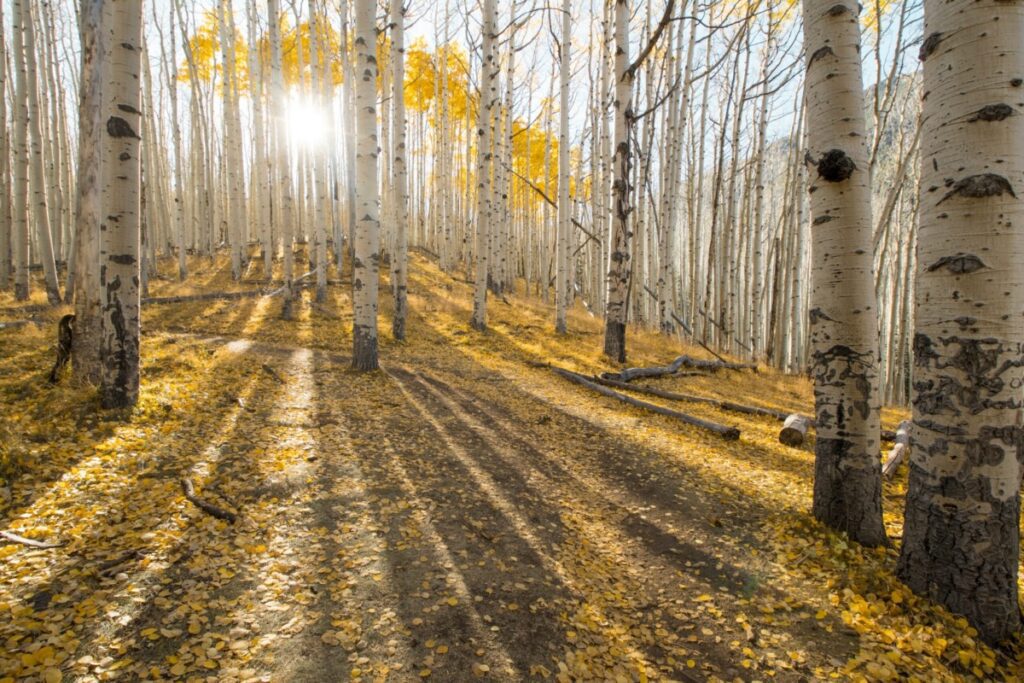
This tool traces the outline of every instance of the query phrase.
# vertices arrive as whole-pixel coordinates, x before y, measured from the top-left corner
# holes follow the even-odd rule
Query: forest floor
[[[331,286],[327,302],[312,306],[308,289],[293,321],[280,321],[280,297],[146,305],[140,405],[128,415],[101,411],[91,388],[46,384],[60,311],[34,313],[42,324],[0,330],[1,477],[0,530],[66,545],[46,550],[0,541],[0,680],[408,681],[537,680],[1020,680],[1024,675],[1024,650],[1019,641],[998,652],[980,645],[966,622],[905,590],[894,576],[896,548],[864,550],[818,524],[810,516],[814,441],[796,450],[777,443],[778,421],[641,397],[741,429],[735,442],[592,393],[541,366],[545,362],[589,374],[614,368],[601,358],[601,323],[580,309],[571,312],[569,335],[555,337],[549,308],[524,294],[489,299],[489,331],[470,330],[471,287],[418,254],[413,256],[408,342],[391,339],[389,295],[382,290],[380,373],[358,374],[350,370],[351,310],[348,285]],[[763,369],[651,380],[658,387],[791,411],[811,411],[810,383]],[[196,261],[187,286],[162,277],[150,285],[154,296],[230,289],[228,264]],[[630,365],[664,364],[679,354],[706,355],[678,341],[630,329]],[[886,529],[899,544],[906,465],[884,491]],[[183,497],[180,478],[191,477],[199,496],[239,514],[234,525],[207,515]],[[27,317],[1,293],[0,322]],[[883,421],[892,429],[905,413],[886,409]]]

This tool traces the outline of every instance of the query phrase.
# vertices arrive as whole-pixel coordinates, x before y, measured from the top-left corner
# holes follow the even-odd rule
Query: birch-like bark
[[[10,287],[12,238],[11,189],[10,161],[11,145],[10,130],[7,117],[7,80],[8,58],[4,9],[0,5],[0,292]]]
[[[632,115],[632,93],[633,77],[629,70],[629,27],[630,13],[628,0],[615,0],[615,94],[613,104],[615,114],[614,127],[615,150],[613,160],[613,223],[606,309],[606,325],[604,337],[604,355],[623,364],[626,359],[625,333],[626,327],[626,310],[631,278],[631,242],[632,235],[630,223],[631,205],[631,146],[629,137]]]
[[[941,602],[953,612],[964,614],[985,640],[994,643],[1010,638],[1022,627],[1018,601],[1020,491],[1024,453],[1024,267],[1024,148],[1024,111],[1019,96],[1024,69],[1024,5],[993,0],[925,0],[925,39],[921,48],[924,88],[919,227],[914,348],[912,453],[898,574],[915,592]]]
[[[851,0],[804,0],[804,31],[807,60],[806,92],[809,148],[805,157],[811,177],[812,243],[812,296],[810,316],[817,427],[813,513],[818,519],[865,545],[876,546],[887,542],[882,520],[878,378],[877,318],[872,273],[871,193],[865,139],[864,103],[860,59],[859,5]]]
[[[29,181],[29,155],[28,136],[27,83],[22,22],[24,14],[21,0],[12,0],[12,39],[14,74],[14,137],[12,147],[13,168],[12,229],[12,252],[14,268],[14,289],[16,301],[28,300],[30,293],[29,258],[29,226],[28,203]]]
[[[105,128],[103,139],[104,177],[102,195],[103,217],[100,227],[100,277],[102,317],[100,354],[102,366],[101,401],[105,408],[131,407],[137,403],[139,388],[140,296],[140,200],[141,178],[140,168],[141,90],[142,0],[106,0],[104,11],[105,78],[103,88]]]
[[[357,214],[353,271],[353,299],[354,317],[353,340],[353,368],[364,371],[378,369],[378,343],[377,324],[380,238],[379,201],[377,178],[378,143],[377,122],[377,86],[378,69],[376,53],[376,0],[355,0],[356,102],[356,194]]]
[[[395,340],[404,340],[407,314],[408,239],[409,202],[407,176],[406,149],[406,117],[404,88],[405,78],[405,47],[404,42],[405,0],[392,0],[391,6],[392,38],[391,46],[392,52],[393,139],[394,151],[392,160],[394,203],[393,211],[395,247],[392,262],[391,282],[394,299],[394,306],[392,330]]]
[[[99,229],[101,218],[100,193],[101,171],[101,134],[104,106],[101,93],[103,74],[102,62],[105,51],[102,44],[104,7],[108,0],[81,0],[79,17],[81,53],[78,119],[79,123],[75,226],[76,285],[74,295],[75,322],[72,349],[72,374],[78,382],[99,385],[101,377],[100,353],[101,319],[101,290],[99,276]]]
[[[491,164],[492,160],[491,141],[492,114],[498,100],[497,89],[497,72],[499,68],[495,46],[495,0],[483,0],[481,67],[480,76],[480,98],[476,133],[477,143],[477,160],[476,179],[477,191],[475,267],[475,289],[471,327],[481,331],[486,330],[486,306],[492,217],[494,209],[491,194]]]
[[[567,311],[569,299],[569,242],[572,230],[569,185],[570,168],[569,155],[569,82],[571,75],[571,0],[562,0],[562,30],[560,42],[560,89],[559,104],[560,108],[559,127],[558,186],[559,190],[558,207],[556,259],[556,313],[555,330],[557,334],[565,334],[567,330]]]
[[[25,75],[27,79],[27,132],[29,139],[28,148],[29,152],[30,200],[35,228],[37,255],[42,263],[48,302],[54,305],[62,303],[55,261],[47,196],[47,177],[44,167],[44,143],[41,124],[41,111],[38,89],[40,79],[37,68],[34,20],[29,1],[21,3]]]

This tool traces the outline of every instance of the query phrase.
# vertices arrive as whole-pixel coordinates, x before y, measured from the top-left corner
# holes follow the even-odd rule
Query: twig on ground
[[[204,512],[216,518],[224,520],[230,523],[234,523],[237,519],[235,513],[221,508],[198,497],[195,493],[194,486],[189,478],[181,478],[181,484],[183,492],[187,500]]]

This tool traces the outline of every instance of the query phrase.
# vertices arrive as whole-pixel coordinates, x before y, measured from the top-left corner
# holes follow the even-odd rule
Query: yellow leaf
[[[430,669],[423,669],[419,671],[419,675],[421,678],[425,678],[429,677],[432,673]]]
[[[47,683],[60,683],[62,679],[62,674],[60,670],[56,668],[49,668],[44,671],[43,676],[43,680]]]
[[[458,599],[454,597],[451,597],[447,599],[447,604],[451,606],[456,606],[458,603]]]
[[[170,673],[175,676],[181,676],[185,674],[186,668],[184,664],[179,662],[170,667]]]

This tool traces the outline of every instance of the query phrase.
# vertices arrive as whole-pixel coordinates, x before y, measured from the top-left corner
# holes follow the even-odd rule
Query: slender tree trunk
[[[141,88],[142,0],[106,0],[104,15],[105,80],[104,89],[105,113],[103,207],[103,221],[100,226],[100,272],[102,327],[100,354],[102,365],[101,402],[107,408],[131,407],[137,402],[139,389],[140,295],[140,206],[141,172],[140,164]]]
[[[864,109],[860,59],[859,5],[852,0],[804,0],[804,30],[807,61],[806,95],[809,126],[809,149],[805,157],[812,177],[810,190],[813,219],[812,309],[810,313],[817,428],[813,515],[864,545],[875,546],[887,543],[882,519],[878,379],[877,321],[872,273],[870,180],[866,155]]]
[[[48,302],[54,305],[62,303],[55,261],[47,194],[47,185],[44,164],[44,142],[40,118],[42,114],[38,92],[40,81],[37,65],[34,21],[28,0],[22,3],[24,52],[26,65],[27,87],[28,127],[30,158],[30,185],[32,210],[36,231],[36,244],[38,248],[38,257],[42,263]]]
[[[405,0],[392,0],[391,10],[392,24],[392,58],[393,76],[392,83],[394,103],[393,124],[394,128],[393,137],[394,152],[393,156],[394,192],[395,249],[392,258],[392,287],[394,299],[394,307],[392,331],[395,340],[403,340],[405,336],[407,309],[408,237],[409,200],[407,183],[406,142],[406,119],[404,87],[405,79],[405,47],[404,42]]]
[[[604,354],[617,362],[624,363],[626,359],[625,333],[626,327],[626,310],[631,278],[631,256],[630,241],[632,237],[630,218],[633,209],[630,204],[631,160],[631,148],[629,136],[632,120],[632,93],[633,77],[629,70],[629,27],[630,13],[628,0],[615,0],[615,95],[613,105],[615,112],[614,134],[615,150],[613,161],[613,225],[606,311],[606,327],[604,337]]]
[[[13,190],[12,251],[14,267],[14,288],[16,301],[28,300],[30,293],[29,261],[30,257],[28,200],[29,184],[29,163],[27,86],[23,33],[24,13],[22,7],[23,0],[12,0],[12,42],[15,77],[14,100],[14,139],[12,147],[13,169]]]
[[[100,146],[104,106],[101,93],[103,75],[102,60],[105,50],[102,44],[104,7],[109,0],[81,0],[79,17],[80,27],[81,55],[77,180],[75,246],[76,269],[74,342],[72,346],[72,374],[77,381],[98,385],[100,381],[101,290],[99,276],[99,229],[101,217],[100,196],[101,163]]]
[[[11,268],[12,231],[13,227],[11,208],[11,193],[10,159],[11,147],[10,130],[7,124],[7,79],[8,57],[4,16],[4,8],[0,5],[0,291],[6,290],[10,286]]]
[[[380,238],[379,203],[377,179],[378,136],[377,129],[377,83],[378,71],[376,53],[376,0],[355,0],[356,35],[355,40],[357,81],[356,86],[356,135],[357,139],[356,180],[357,215],[353,272],[353,296],[354,318],[353,341],[353,368],[364,371],[378,369],[378,343],[377,324]]]
[[[486,329],[486,304],[489,269],[489,250],[491,239],[491,226],[494,208],[492,200],[491,173],[492,154],[491,149],[491,130],[494,108],[498,101],[496,76],[499,68],[495,46],[495,0],[483,0],[482,55],[480,78],[480,97],[477,127],[477,192],[475,268],[475,292],[471,324],[473,328],[482,331]]]
[[[571,75],[571,13],[572,9],[570,0],[562,0],[562,32],[560,42],[560,96],[558,176],[558,209],[556,259],[556,313],[555,332],[562,335],[567,332],[567,310],[570,298],[569,285],[569,239],[574,228],[571,222],[569,182],[570,173],[569,148],[569,82]]]
[[[916,593],[930,597],[968,618],[984,640],[994,643],[1012,637],[1021,627],[1018,596],[1020,490],[1024,457],[1024,414],[1021,389],[1024,381],[1024,233],[1020,227],[1024,220],[1024,119],[1019,94],[1024,67],[1024,5],[993,0],[925,0],[925,39],[922,49],[924,88],[919,235],[914,350],[912,455],[898,574]]]

